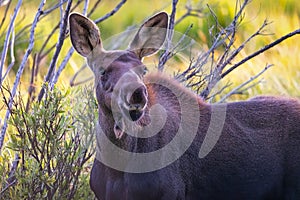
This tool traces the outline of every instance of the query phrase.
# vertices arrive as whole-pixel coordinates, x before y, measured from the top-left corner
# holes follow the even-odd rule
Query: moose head
[[[122,50],[106,51],[103,47],[100,35],[100,31],[94,22],[82,15],[77,13],[72,13],[69,18],[70,26],[70,35],[72,44],[77,52],[86,58],[88,65],[93,72],[95,77],[97,97],[100,108],[105,112],[113,111],[115,122],[114,131],[117,138],[121,138],[124,132],[123,128],[124,124],[124,120],[138,121],[143,116],[148,100],[147,88],[143,82],[143,77],[147,70],[145,66],[142,62],[143,58],[157,52],[164,42],[166,37],[168,21],[168,16],[165,12],[161,12],[150,18],[140,27],[129,46],[127,50]]]

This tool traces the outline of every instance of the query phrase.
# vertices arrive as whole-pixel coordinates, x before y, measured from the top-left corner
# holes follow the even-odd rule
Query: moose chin
[[[101,139],[105,135],[113,145],[128,152],[141,153],[154,152],[170,144],[179,130],[186,134],[192,129],[196,130],[192,141],[179,158],[165,166],[155,170],[142,172],[133,172],[117,169],[107,165],[96,158],[90,176],[90,186],[99,200],[178,200],[191,199],[195,200],[230,199],[248,200],[261,199],[283,199],[292,200],[300,199],[300,104],[298,100],[279,97],[258,97],[245,101],[223,104],[226,108],[224,115],[224,122],[218,139],[209,153],[203,157],[199,158],[199,150],[205,141],[206,134],[215,130],[210,125],[218,105],[207,103],[176,81],[159,72],[147,74],[142,59],[155,53],[160,49],[166,38],[168,22],[168,16],[164,11],[153,16],[141,25],[129,46],[126,50],[105,51],[103,47],[98,27],[89,18],[73,12],[69,17],[71,41],[76,51],[85,58],[95,77],[96,98],[98,103],[99,125],[101,129],[97,138],[97,148],[104,152],[108,150]],[[163,123],[157,134],[146,137],[139,137],[156,120]],[[167,156],[163,153],[155,157],[164,161]],[[190,107],[190,110],[182,112],[182,106]],[[188,119],[185,125],[181,124],[185,115]],[[183,145],[184,140],[177,143],[178,149]],[[116,155],[107,159],[123,159]],[[149,166],[153,160],[145,160]],[[172,153],[177,154],[176,145]],[[130,160],[124,164],[130,166]],[[193,113],[197,111],[199,115]]]

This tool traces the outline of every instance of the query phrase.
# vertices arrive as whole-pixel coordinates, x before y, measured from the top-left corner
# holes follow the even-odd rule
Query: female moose
[[[160,74],[144,75],[145,67],[141,61],[143,57],[148,56],[156,52],[164,42],[168,20],[167,13],[161,12],[152,17],[141,26],[127,50],[107,51],[103,50],[99,29],[91,20],[77,13],[71,14],[69,18],[71,41],[77,52],[87,59],[88,64],[95,76],[96,95],[99,106],[99,126],[101,130],[97,136],[97,154],[90,177],[91,188],[99,199],[105,200],[116,199],[134,200],[209,199],[300,199],[300,106],[299,101],[290,99],[270,97],[259,97],[248,101],[232,103],[221,105],[223,113],[214,114],[220,105],[211,105],[204,102],[194,94],[175,81]],[[156,154],[155,158],[146,156],[143,162],[138,163],[135,158],[141,154],[151,155],[172,144],[171,152]],[[199,153],[201,146],[209,146],[213,144],[210,152],[201,157]],[[155,123],[159,123],[160,128],[156,134],[147,135],[149,127],[156,128]],[[122,153],[114,153],[114,148],[121,149],[126,152],[132,152],[125,159]],[[110,160],[123,160],[117,165],[111,166]],[[184,136],[173,145],[178,133]],[[154,169],[150,166],[158,166],[162,163],[167,164]],[[139,166],[143,166],[146,171],[141,171]],[[185,110],[181,107],[188,107],[193,109]]]

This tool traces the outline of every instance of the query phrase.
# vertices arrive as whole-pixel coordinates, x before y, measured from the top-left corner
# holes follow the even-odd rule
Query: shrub
[[[94,129],[96,109],[96,103],[93,96],[93,90],[87,89],[82,89],[76,92],[71,93],[70,91],[64,92],[56,88],[51,91],[47,90],[45,98],[40,102],[34,102],[27,109],[21,97],[14,104],[10,123],[14,130],[10,136],[10,140],[7,146],[7,152],[15,152],[19,157],[19,164],[13,176],[5,175],[6,179],[1,179],[2,183],[2,189],[1,196],[5,199],[86,199],[91,198],[92,194],[89,188],[89,176],[88,169],[91,165],[91,158],[94,153],[93,143],[94,139]],[[3,175],[9,171],[9,167],[0,164],[0,174]]]

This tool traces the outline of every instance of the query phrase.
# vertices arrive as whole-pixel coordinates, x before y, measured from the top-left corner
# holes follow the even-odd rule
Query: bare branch
[[[79,74],[80,73],[87,67],[87,64],[83,64],[81,68],[76,72],[70,80],[70,85],[73,86],[78,84],[75,84],[75,80]]]
[[[44,6],[46,2],[46,0],[42,0],[38,8],[38,10],[36,14],[31,28],[30,35],[29,44],[21,63],[16,75],[16,78],[12,89],[10,98],[7,107],[8,105],[8,108],[5,116],[4,121],[1,132],[0,137],[0,154],[2,148],[5,136],[6,130],[8,125],[7,122],[9,118],[11,113],[10,113],[12,106],[14,97],[15,97],[19,83],[20,83],[20,79],[25,67],[29,56],[34,46],[34,42],[35,40],[34,35],[36,26],[42,13],[42,9]]]
[[[12,165],[10,171],[8,175],[7,184],[4,190],[2,191],[4,191],[10,187],[11,186],[15,184],[16,182],[15,172],[16,172],[20,159],[20,157],[18,153],[15,153],[15,157],[12,163]]]
[[[7,68],[6,72],[5,73],[2,78],[2,80],[5,80],[6,77],[14,65],[15,63],[14,49],[15,37],[15,32],[13,27],[10,43],[10,52],[11,62]]]
[[[175,25],[179,24],[182,21],[186,18],[190,16],[199,18],[204,16],[201,15],[203,11],[202,9],[196,9],[194,8],[190,5],[186,5],[185,8],[186,8],[186,12],[180,17],[178,18],[180,19],[176,20]]]
[[[74,53],[74,49],[75,48],[71,47],[68,52],[67,54],[58,68],[58,69],[53,78],[51,82],[50,81],[50,86],[52,89],[55,84],[56,84],[61,73],[69,61],[69,60],[73,54]]]
[[[87,17],[90,17],[93,12],[94,14],[94,12],[98,6],[101,1],[102,0],[97,0],[94,5],[93,5],[91,10],[87,15]]]
[[[0,26],[0,31],[6,19],[7,14],[12,1],[8,1],[8,5],[7,3],[6,7],[3,18],[2,19]]]
[[[21,6],[22,2],[22,0],[19,0],[17,5],[16,6],[14,10],[14,13],[11,19],[5,39],[4,44],[3,50],[1,55],[0,66],[0,87],[2,86],[3,80],[2,75],[4,64],[6,59],[8,46],[9,46],[10,36],[14,28],[14,23],[17,15]]]
[[[70,81],[71,88],[72,87],[79,85],[80,85],[94,79],[94,76],[91,76],[81,81],[75,83],[74,81],[72,82]]]
[[[245,63],[249,60],[268,50],[276,45],[277,45],[287,39],[294,36],[295,35],[300,34],[300,29],[298,29],[285,35],[271,43],[265,46],[258,51],[255,52],[243,59],[239,62],[234,65],[226,71],[221,75],[221,78],[224,78],[226,76],[235,69],[241,65]]]
[[[63,15],[61,11],[62,16],[60,26],[60,30],[59,39],[56,46],[56,50],[52,59],[46,76],[44,80],[45,83],[50,81],[52,79],[57,61],[59,55],[64,42],[65,37],[67,29],[68,22],[68,18],[72,3],[72,0],[68,0],[67,6],[65,11]],[[41,101],[45,92],[45,85],[44,85],[41,90],[38,96],[38,101]]]
[[[173,0],[172,7],[172,14],[171,12],[169,23],[167,35],[166,47],[163,53],[160,57],[159,61],[158,68],[160,71],[163,71],[164,66],[167,61],[170,57],[171,53],[170,50],[172,42],[172,40],[174,32],[175,19],[177,3],[178,3],[178,0]]]
[[[88,7],[89,3],[89,0],[85,0],[84,6],[83,13],[86,17],[87,14]]]
[[[108,13],[104,16],[93,21],[96,23],[97,24],[103,21],[112,16],[125,4],[127,0],[122,0],[112,11]]]
[[[240,93],[240,89],[252,82],[260,76],[271,67],[274,65],[267,65],[264,69],[254,76],[252,77],[248,80],[235,88],[228,93],[224,96],[223,96],[219,102],[221,103],[225,101],[226,99],[234,94]]]
[[[212,89],[221,78],[220,77],[220,73],[221,75],[223,69],[226,65],[220,67],[223,63],[227,61],[229,53],[234,44],[237,26],[242,19],[243,17],[242,15],[246,6],[249,4],[250,0],[245,0],[238,10],[237,8],[238,6],[239,5],[235,5],[237,10],[233,20],[232,21],[225,29],[221,29],[221,30],[217,35],[215,40],[212,46],[208,52],[199,58],[196,64],[195,64],[197,67],[198,63],[200,67],[207,63],[208,59],[211,54],[213,59],[215,49],[220,45],[223,44],[225,45],[225,50],[223,54],[219,59],[216,65],[210,74],[209,79],[207,85],[200,95],[202,97],[205,99],[207,98]],[[217,22],[216,27],[218,27],[218,23],[217,18],[208,5],[208,7],[215,18],[216,24]],[[225,40],[229,39],[229,43],[226,45]],[[232,56],[232,60],[233,59],[237,54]],[[235,52],[239,54],[239,51]]]
[[[60,7],[69,0],[64,0],[60,1],[60,2],[56,4],[52,7],[44,11],[43,10],[43,15],[46,15],[50,13]]]

